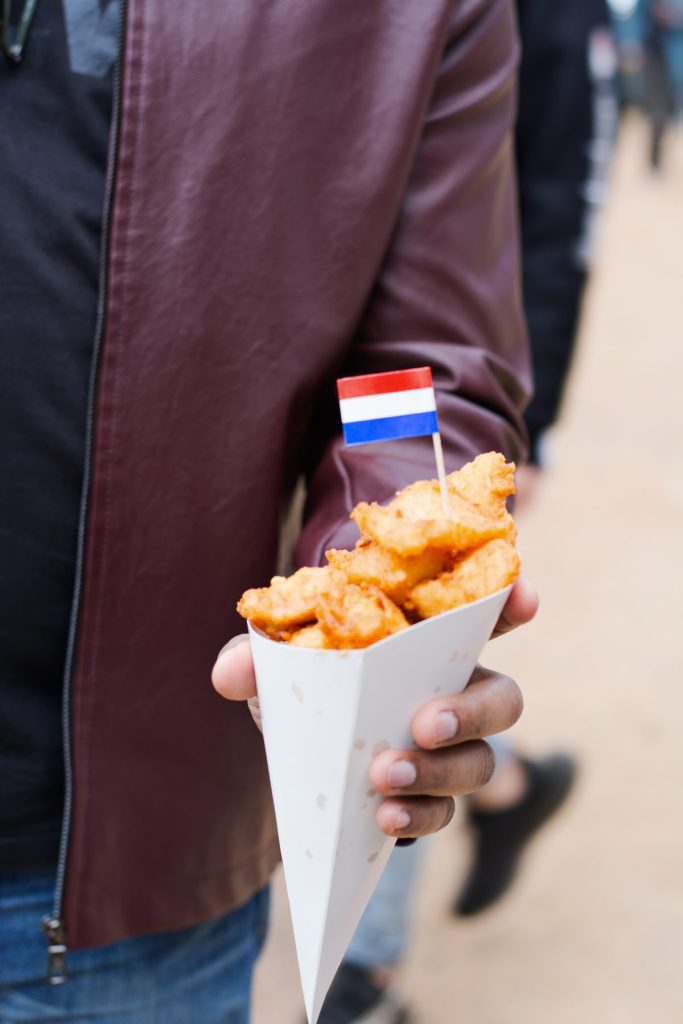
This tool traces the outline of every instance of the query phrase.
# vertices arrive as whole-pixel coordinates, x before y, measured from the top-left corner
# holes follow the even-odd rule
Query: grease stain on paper
[[[316,804],[318,808],[322,810],[326,809],[327,802],[327,798],[325,794],[321,793],[316,797]]]

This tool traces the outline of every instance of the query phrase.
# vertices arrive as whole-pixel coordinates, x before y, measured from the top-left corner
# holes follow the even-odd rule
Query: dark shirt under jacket
[[[0,870],[35,870],[54,867],[61,823],[64,780],[61,715],[62,681],[74,577],[77,531],[83,469],[87,393],[96,322],[100,236],[112,98],[112,67],[117,44],[117,3],[106,0],[51,0],[38,4],[23,64],[15,67],[0,59]]]

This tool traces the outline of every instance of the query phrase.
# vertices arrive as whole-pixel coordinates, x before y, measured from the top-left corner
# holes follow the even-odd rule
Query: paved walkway
[[[515,731],[519,744],[532,753],[564,746],[580,754],[583,775],[566,813],[533,845],[516,888],[502,904],[477,921],[457,922],[445,911],[467,861],[465,829],[454,826],[431,843],[413,949],[401,975],[421,1024],[674,1024],[683,1018],[683,655],[683,139],[678,139],[662,178],[653,180],[644,169],[645,140],[638,120],[625,125],[614,173],[611,201],[601,234],[599,264],[585,313],[581,348],[562,422],[551,444],[551,465],[536,503],[521,525],[526,572],[542,589],[543,609],[534,625],[491,646],[484,660],[516,676],[525,690],[528,710]],[[273,927],[257,979],[254,1024],[298,1024],[302,1010],[282,880],[275,886]]]

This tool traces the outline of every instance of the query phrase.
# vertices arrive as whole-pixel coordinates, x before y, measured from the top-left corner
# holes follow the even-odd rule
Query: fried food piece
[[[456,472],[449,474],[447,481],[449,492],[453,492],[473,504],[483,512],[494,517],[505,516],[507,498],[515,492],[514,475],[515,467],[514,463],[507,463],[502,453],[490,452],[479,456]],[[508,517],[512,537],[516,533],[511,517]]]
[[[448,551],[454,555],[496,537],[504,536],[510,529],[511,518],[507,513],[492,518],[453,491],[449,494],[452,518],[444,519],[438,481],[421,481],[403,490],[388,506],[364,503],[358,504],[351,515],[363,533],[387,548],[404,557],[418,555],[430,547]]]
[[[382,546],[404,557],[420,554],[430,547],[450,551],[453,555],[495,538],[515,535],[514,523],[505,506],[505,499],[514,489],[513,479],[514,465],[506,464],[503,455],[488,452],[448,477],[448,488],[451,517],[445,519],[438,481],[419,481],[405,488],[386,506],[364,503],[358,504],[351,514],[363,535],[375,540]]]
[[[316,612],[320,628],[325,638],[326,647],[337,649],[354,649],[366,647],[408,626],[408,622],[400,609],[378,588],[372,585],[356,585],[344,581],[335,583],[319,596]]]
[[[336,572],[330,566],[316,568],[301,568],[288,578],[277,576],[272,579],[270,587],[249,589],[244,593],[237,606],[238,613],[272,636],[282,630],[290,630],[313,623],[316,618],[315,609],[319,595],[334,583]]]
[[[427,618],[490,595],[510,584],[518,577],[520,569],[520,560],[512,543],[505,539],[495,539],[459,557],[450,571],[443,573],[435,579],[422,582],[413,589],[406,604],[406,608],[417,613],[422,618]]]
[[[318,623],[305,627],[291,634],[286,637],[288,643],[292,646],[304,648],[321,650],[327,647],[324,634]]]
[[[417,555],[405,557],[379,545],[376,541],[361,539],[352,551],[331,549],[325,553],[329,563],[344,574],[351,583],[360,584],[366,583],[376,585],[397,604],[402,605],[411,590],[422,580],[433,577],[444,571],[452,560],[448,552],[435,548],[427,548]]]
[[[513,582],[519,573],[519,559],[514,548],[516,529],[505,502],[514,491],[513,468],[500,453],[490,452],[479,456],[447,479],[451,518],[445,517],[438,481],[421,480],[403,489],[386,507],[362,502],[351,513],[363,536],[353,551],[328,550],[328,567],[301,569],[290,578],[274,577],[269,587],[248,590],[238,604],[238,612],[274,640],[315,650],[364,648],[408,626],[410,621],[432,616],[489,595]]]

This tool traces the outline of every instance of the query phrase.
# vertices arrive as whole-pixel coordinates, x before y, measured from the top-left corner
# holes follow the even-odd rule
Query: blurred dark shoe
[[[407,1006],[391,987],[379,987],[372,981],[372,971],[350,963],[342,963],[329,991],[318,1020],[318,1024],[410,1024],[410,1018]]]
[[[504,811],[490,812],[470,810],[468,816],[469,824],[474,836],[473,862],[462,888],[452,906],[452,913],[459,916],[474,916],[495,903],[507,890],[514,879],[520,856],[529,840],[553,815],[565,801],[573,785],[577,771],[576,760],[565,754],[557,753],[537,761],[521,758],[529,779],[528,792],[521,802]]]

